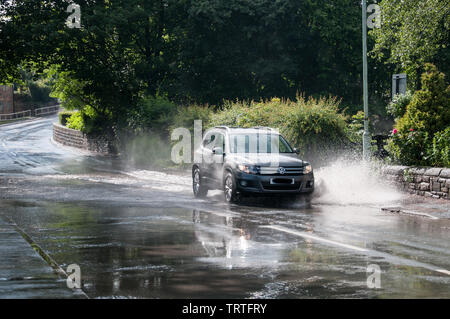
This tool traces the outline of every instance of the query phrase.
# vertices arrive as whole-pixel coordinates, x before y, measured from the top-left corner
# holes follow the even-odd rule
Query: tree
[[[376,43],[371,53],[374,57],[387,63],[396,65],[396,69],[406,71],[416,86],[420,85],[420,75],[423,71],[425,63],[429,62],[433,63],[446,74],[449,74],[450,69],[450,0],[410,0],[406,1],[390,0],[384,0],[380,3],[382,15],[382,28],[370,31]]]
[[[265,0],[78,0],[81,10],[81,29],[71,29],[66,26],[68,0],[40,1],[18,0],[2,2],[4,18],[0,20],[0,79],[14,76],[18,64],[29,63],[39,72],[50,69],[56,71],[57,89],[68,105],[74,103],[79,109],[88,104],[112,128],[126,125],[129,112],[137,109],[140,100],[146,95],[166,95],[172,100],[183,103],[191,102],[221,104],[224,99],[256,99],[277,97],[294,98],[298,92],[313,96],[332,95],[342,97],[344,106],[361,107],[361,9],[359,0],[338,0],[327,2],[316,0],[285,0],[281,1]],[[371,84],[374,92],[385,92],[389,77],[384,76],[377,64],[379,73],[372,72]]]
[[[361,46],[361,9],[359,0],[338,0],[329,2],[288,0],[284,1],[263,0],[253,1],[227,0],[199,0],[190,2],[187,19],[184,28],[186,36],[182,42],[182,65],[179,75],[179,83],[188,90],[186,94],[201,102],[217,103],[224,99],[256,99],[277,96],[292,98],[299,92],[309,95],[337,95],[344,98],[344,104],[360,104],[362,88],[360,75],[362,71]]]
[[[126,120],[128,111],[136,106],[138,100],[146,91],[154,95],[158,90],[158,86],[168,74],[167,66],[172,53],[176,55],[176,50],[171,50],[171,38],[166,32],[166,20],[170,18],[170,7],[165,0],[151,1],[130,0],[94,1],[78,1],[82,12],[81,28],[68,28],[65,24],[68,14],[66,13],[67,1],[36,1],[18,0],[13,2],[3,2],[2,9],[6,18],[0,21],[0,69],[2,78],[18,76],[14,71],[14,67],[23,62],[31,63],[36,70],[41,72],[51,67],[59,74],[59,92],[66,92],[65,96],[77,101],[78,108],[88,105],[93,108],[100,118],[108,119],[108,123],[104,123],[105,128],[110,130]]]
[[[450,141],[446,132],[444,136],[444,131],[450,129],[450,85],[446,82],[444,73],[438,71],[434,65],[430,64],[425,64],[425,72],[421,75],[422,89],[415,92],[410,103],[407,105],[405,114],[396,120],[396,131],[390,143],[390,148],[393,154],[394,158],[406,165],[428,165],[432,164],[427,157],[429,150],[437,141],[433,142],[434,138],[443,135],[439,140],[441,141],[442,149],[450,147]],[[444,154],[447,159],[449,158],[448,154]]]

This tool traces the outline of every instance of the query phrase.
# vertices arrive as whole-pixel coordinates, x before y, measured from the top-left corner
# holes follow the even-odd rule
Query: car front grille
[[[300,182],[292,184],[271,184],[267,182],[262,182],[262,187],[266,190],[281,190],[279,191],[288,190],[297,190],[300,188],[301,184]]]
[[[304,167],[288,167],[280,166],[284,169],[285,173],[283,174],[280,173],[279,170],[280,167],[275,166],[269,166],[265,167],[263,166],[261,167],[260,168],[260,174],[263,175],[274,175],[291,176],[302,175],[304,171]]]

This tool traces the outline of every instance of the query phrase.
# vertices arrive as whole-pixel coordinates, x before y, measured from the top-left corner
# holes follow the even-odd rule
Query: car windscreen
[[[282,136],[277,134],[263,133],[241,133],[237,134],[230,134],[230,152],[233,153],[293,153],[292,149],[288,143]]]

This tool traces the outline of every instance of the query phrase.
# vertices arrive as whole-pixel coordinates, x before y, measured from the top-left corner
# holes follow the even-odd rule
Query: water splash
[[[403,198],[404,195],[387,182],[386,178],[381,175],[379,167],[374,163],[350,161],[346,160],[339,160],[327,166],[320,168],[315,172],[316,182],[316,193],[314,201],[319,203],[349,205],[365,205],[369,204],[378,205],[399,201]]]

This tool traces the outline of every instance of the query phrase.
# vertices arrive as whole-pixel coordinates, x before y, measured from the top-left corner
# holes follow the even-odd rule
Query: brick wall
[[[115,153],[111,142],[103,138],[94,138],[86,136],[83,132],[71,129],[56,123],[54,123],[53,128],[53,137],[54,141],[64,145],[81,149],[105,155],[110,155]]]
[[[11,86],[4,85],[0,85],[0,114],[10,114],[14,112],[14,94],[13,87]]]
[[[383,172],[388,179],[390,181],[396,184],[404,190],[410,193],[428,197],[450,199],[450,168],[436,168],[418,167],[396,166],[388,166],[383,169]]]
[[[34,108],[33,106],[24,96],[15,94],[15,98],[14,102],[15,108],[15,112],[20,112],[24,111],[31,110]]]

